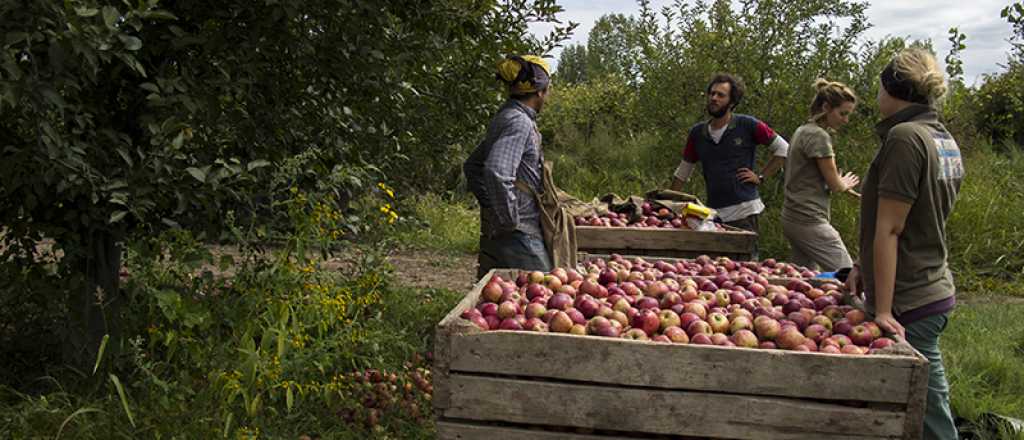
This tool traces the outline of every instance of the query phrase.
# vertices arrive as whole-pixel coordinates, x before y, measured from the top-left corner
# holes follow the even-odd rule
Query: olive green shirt
[[[965,173],[958,144],[938,120],[934,109],[924,105],[914,104],[876,124],[876,131],[882,140],[882,145],[871,163],[862,188],[860,227],[860,258],[868,312],[874,313],[874,241],[879,199],[883,197],[911,204],[903,230],[898,239],[896,274],[892,313],[898,315],[953,296],[956,292],[952,275],[947,263],[946,223],[954,206]]]
[[[797,129],[793,136],[785,166],[785,193],[782,218],[787,221],[798,223],[811,223],[815,224],[828,223],[830,219],[830,202],[828,185],[818,166],[817,159],[835,156],[829,133],[815,122],[808,122]]]

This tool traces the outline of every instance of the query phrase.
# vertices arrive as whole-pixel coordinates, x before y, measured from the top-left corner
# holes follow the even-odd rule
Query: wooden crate
[[[637,255],[690,258],[705,254],[713,257],[724,256],[739,260],[749,260],[754,251],[757,239],[756,233],[724,225],[725,231],[698,231],[686,229],[577,226],[576,231],[578,251],[599,254],[609,254],[613,253]]]
[[[439,323],[435,334],[434,401],[439,439],[572,439],[576,440],[674,438],[783,439],[915,439],[921,436],[928,372],[927,360],[911,348],[908,355],[847,356],[818,353],[670,344],[563,334],[516,331],[483,331],[460,317],[461,312],[477,304],[484,284],[494,272],[509,278],[512,272],[492,271]]]

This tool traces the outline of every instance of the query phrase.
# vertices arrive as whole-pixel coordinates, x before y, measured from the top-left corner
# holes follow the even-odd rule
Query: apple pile
[[[661,261],[652,263],[639,259],[629,261],[619,257],[601,265],[591,264],[582,272],[572,269],[557,268],[549,272],[520,272],[514,281],[494,276],[484,285],[478,305],[465,311],[460,316],[484,330],[512,330],[565,333],[672,343],[852,354],[869,354],[893,344],[874,322],[867,321],[863,311],[841,303],[843,296],[837,285],[825,283],[819,289],[800,279],[792,279],[786,286],[772,285],[760,275],[739,275],[734,279],[722,273],[712,277],[698,277],[679,274],[673,265]]]
[[[662,272],[673,272],[677,275],[715,277],[718,284],[727,279],[734,281],[742,276],[773,278],[813,278],[819,275],[819,272],[795,264],[780,262],[773,258],[769,258],[762,261],[735,261],[727,257],[712,258],[706,255],[701,255],[693,259],[674,259],[669,262],[658,261],[654,263],[656,269]],[[633,265],[642,265],[652,264],[641,258],[630,260],[614,253],[609,261],[599,258],[587,260],[583,264],[587,271],[602,270],[611,267],[618,271],[625,270],[629,271]]]
[[[632,222],[628,214],[611,212],[599,215],[579,216],[574,217],[575,225],[580,226],[609,227],[667,228],[684,229],[691,229],[683,217],[677,215],[669,209],[664,207],[655,209],[649,202],[644,202],[641,209],[642,215]],[[716,223],[716,229],[725,230]]]

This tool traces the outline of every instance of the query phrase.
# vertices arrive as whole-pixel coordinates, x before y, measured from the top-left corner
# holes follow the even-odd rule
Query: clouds
[[[1006,61],[1010,46],[1007,40],[1011,34],[1010,25],[998,15],[1009,0],[879,0],[872,3],[867,12],[868,18],[873,26],[864,35],[866,39],[877,40],[889,36],[931,40],[941,62],[949,50],[948,29],[955,26],[968,37],[965,42],[967,49],[961,54],[967,83],[979,81],[982,74],[998,72]],[[639,11],[638,3],[630,0],[559,0],[565,11],[559,15],[560,20],[580,23],[574,35],[566,44],[586,44],[587,35],[595,22],[603,14],[618,13],[635,16]],[[673,0],[651,0],[651,8],[656,11],[672,4]],[[531,30],[537,35],[545,35],[553,26],[545,25],[532,25]],[[553,53],[556,64],[560,48]]]

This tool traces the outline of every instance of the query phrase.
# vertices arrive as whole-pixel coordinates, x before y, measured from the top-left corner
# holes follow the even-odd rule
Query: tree
[[[498,104],[493,86],[493,62],[508,52],[546,52],[564,40],[572,26],[559,26],[542,41],[527,36],[528,21],[551,21],[560,8],[552,2],[451,0],[409,7],[406,1],[347,1],[310,0],[291,2],[236,0],[212,3],[192,0],[124,2],[109,0],[72,0],[61,2],[21,0],[0,3],[0,223],[5,227],[2,261],[33,265],[36,244],[50,238],[63,254],[55,277],[70,294],[65,359],[73,365],[91,367],[105,333],[118,346],[120,245],[132,236],[182,226],[217,231],[226,210],[239,206],[267,209],[265,202],[295,186],[331,191],[333,201],[342,205],[389,172],[426,188],[438,183],[436,167],[447,166],[469,147],[463,143]],[[422,160],[419,173],[398,173],[405,160]],[[15,289],[3,292],[4,297],[22,294]]]
[[[560,55],[555,74],[555,82],[562,84],[573,85],[587,81],[586,61],[587,59],[587,50],[586,46],[578,44],[573,44],[564,48]]]
[[[639,28],[639,22],[635,17],[618,14],[606,14],[597,20],[588,35],[586,58],[586,68],[588,79],[612,74],[621,75],[634,85],[640,80],[639,63],[641,52]]]

